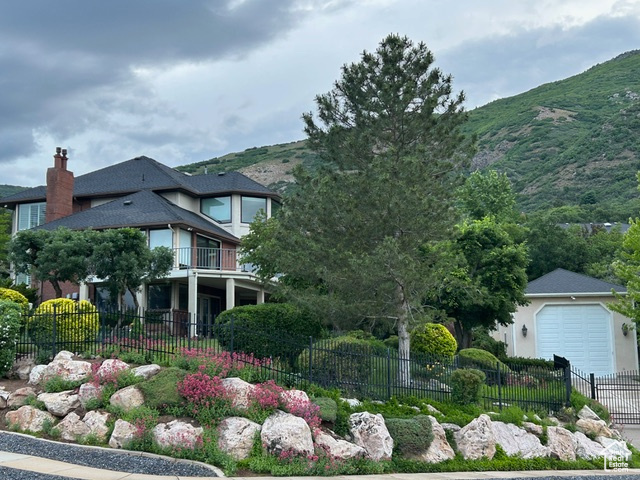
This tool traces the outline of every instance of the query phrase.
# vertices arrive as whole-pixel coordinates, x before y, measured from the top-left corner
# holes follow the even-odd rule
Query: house
[[[633,324],[631,320],[611,310],[608,305],[617,300],[611,292],[626,293],[625,287],[562,269],[557,269],[528,283],[525,296],[530,300],[529,305],[517,308],[512,325],[499,327],[496,338],[508,344],[507,353],[511,356],[552,359],[554,354],[567,358],[573,366],[588,374],[604,375],[638,368],[638,351],[635,331],[623,332],[623,324]]]
[[[240,238],[249,231],[250,224],[259,211],[264,211],[268,217],[278,208],[280,198],[278,194],[237,172],[193,176],[179,172],[152,159],[142,156],[76,177],[67,168],[68,159],[65,150],[58,148],[54,157],[54,164],[47,172],[47,185],[28,189],[0,200],[0,205],[14,211],[12,233],[35,227],[51,229],[62,227],[78,230],[90,228],[98,230],[127,227],[139,228],[147,234],[150,247],[164,246],[174,249],[174,267],[166,279],[146,286],[139,294],[139,304],[149,309],[196,314],[207,323],[221,311],[238,305],[263,303],[267,294],[249,266],[240,264],[237,253]],[[66,285],[64,293],[72,298],[89,299],[104,308],[111,303],[106,289],[101,288],[99,279],[94,278],[80,286]],[[42,299],[53,298],[53,292],[48,283],[40,286]]]

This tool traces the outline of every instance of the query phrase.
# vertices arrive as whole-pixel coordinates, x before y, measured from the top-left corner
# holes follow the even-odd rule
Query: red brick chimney
[[[67,170],[67,150],[57,147],[54,157],[54,166],[47,169],[46,204],[46,223],[69,215],[73,213],[73,197],[74,177],[73,173]]]

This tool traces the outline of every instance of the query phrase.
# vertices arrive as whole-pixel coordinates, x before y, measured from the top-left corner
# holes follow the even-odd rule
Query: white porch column
[[[188,305],[189,337],[194,337],[196,334],[196,324],[198,316],[197,307],[197,297],[198,285],[197,272],[192,272],[188,278]]]
[[[89,288],[87,283],[83,282],[81,282],[79,288],[79,299],[80,301],[84,300],[88,301],[89,299]]]
[[[265,293],[263,289],[261,289],[257,292],[256,297],[256,304],[263,304],[265,301]]]
[[[226,280],[226,309],[229,310],[235,306],[235,279],[230,278]]]

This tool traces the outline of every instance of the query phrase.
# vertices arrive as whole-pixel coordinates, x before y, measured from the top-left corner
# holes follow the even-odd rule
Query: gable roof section
[[[559,268],[543,276],[528,283],[525,294],[528,296],[550,296],[569,295],[573,294],[580,295],[611,295],[611,291],[614,290],[619,293],[626,293],[627,289],[623,286],[607,282],[585,275],[572,272]]]
[[[249,193],[267,196],[278,197],[277,193],[237,172],[230,172],[220,175],[203,175],[191,176],[180,172],[145,156],[141,156],[76,177],[74,181],[74,197],[91,197],[127,194],[143,190],[185,190],[196,196],[232,192]],[[19,192],[10,196],[2,198],[0,202],[7,204],[42,201],[46,199],[46,186],[39,186]]]
[[[81,211],[37,227],[49,230],[54,230],[59,227],[64,227],[74,230],[78,230],[90,228],[97,229],[132,227],[143,227],[160,226],[166,228],[167,224],[183,225],[194,229],[235,243],[239,243],[239,239],[225,230],[210,222],[195,213],[179,207],[158,194],[147,190],[138,192],[86,210]]]

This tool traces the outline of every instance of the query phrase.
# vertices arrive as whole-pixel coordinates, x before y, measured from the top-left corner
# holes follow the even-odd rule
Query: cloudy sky
[[[69,148],[69,168],[77,175],[144,154],[173,167],[253,147],[303,139],[301,113],[314,110],[313,96],[329,91],[343,64],[357,61],[362,50],[372,51],[388,33],[397,33],[427,44],[436,56],[436,66],[454,76],[454,87],[467,93],[467,110],[496,99],[521,93],[544,83],[565,78],[629,50],[640,48],[640,0],[127,0],[25,0],[0,2],[0,184],[31,186],[43,184],[56,146]]]

